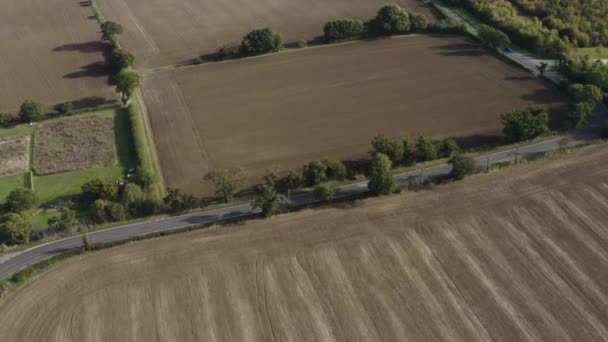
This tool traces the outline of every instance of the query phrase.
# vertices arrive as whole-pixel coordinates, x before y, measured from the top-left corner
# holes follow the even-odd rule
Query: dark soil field
[[[501,131],[500,114],[532,105],[546,107],[556,114],[565,108],[565,99],[550,85],[529,75],[526,71],[507,65],[461,37],[444,37],[419,35],[309,49],[256,58],[181,69],[176,71],[159,73],[144,80],[143,92],[153,131],[161,165],[167,185],[200,195],[208,194],[210,189],[202,180],[205,173],[216,168],[241,166],[248,172],[253,184],[270,168],[282,170],[299,168],[306,162],[321,158],[349,160],[366,156],[371,138],[380,132],[393,137],[423,134],[435,137],[459,137],[470,142],[495,138]]]
[[[69,0],[1,0],[0,5],[0,41],[2,45],[0,61],[0,111],[16,111],[26,97],[38,101],[50,106],[63,101],[80,100],[81,104],[95,104],[114,98],[113,90],[108,84],[108,76],[103,63],[102,51],[103,46],[99,40],[99,26],[92,13],[87,1]]]
[[[114,131],[114,120],[110,117],[102,117],[92,115],[58,120],[42,124],[35,132],[33,160],[33,168],[36,175],[42,175],[114,165],[117,161],[117,156]]]
[[[608,334],[608,151],[605,144],[556,159],[471,178],[427,192],[412,193],[355,203],[343,207],[301,212],[224,228],[196,232],[129,245],[72,259],[48,272],[0,302],[0,334],[3,342],[104,341],[350,341],[606,341]]]
[[[144,68],[155,67],[185,62],[201,55],[215,52],[220,46],[230,43],[238,43],[245,34],[254,29],[268,27],[283,34],[286,43],[312,39],[323,34],[323,25],[329,20],[344,17],[368,20],[387,2],[379,0],[312,0],[308,1],[294,0],[260,0],[256,1],[244,0],[146,0],[104,0],[99,2],[100,8],[106,16],[122,24],[125,30],[121,38],[122,43],[136,54],[138,67]],[[396,3],[407,9],[423,13],[432,19],[431,9],[420,0],[396,0],[391,2]]]

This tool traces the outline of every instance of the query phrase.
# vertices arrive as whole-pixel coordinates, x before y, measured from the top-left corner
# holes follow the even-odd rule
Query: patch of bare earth
[[[0,138],[0,177],[16,175],[24,173],[28,171],[29,161],[29,136],[16,137]]]
[[[115,164],[117,159],[116,152],[114,130],[114,122],[112,118],[92,115],[58,120],[42,124],[35,132],[34,140],[33,167],[35,174],[41,175],[80,170],[96,167],[110,166]]]
[[[343,17],[367,20],[373,17],[386,2],[381,0],[260,0],[256,1],[244,0],[177,0],[173,1],[161,0],[106,0],[98,1],[101,9],[106,16],[122,24],[125,32],[121,35],[121,42],[136,54],[138,67],[145,68],[164,66],[188,61],[201,55],[216,52],[220,46],[230,43],[239,43],[242,37],[252,30],[267,27],[281,33],[287,43],[310,40],[323,34],[323,26],[327,21]],[[390,2],[398,4],[407,9],[425,14],[429,19],[433,18],[432,8],[421,0],[396,0]]]
[[[114,99],[113,91],[108,83],[109,73],[105,66],[102,53],[108,46],[100,41],[99,24],[93,16],[89,1],[67,0],[2,0],[0,4],[0,42],[2,42],[0,70],[0,111],[17,111],[21,103],[26,99],[32,99],[50,106],[59,102],[78,100],[79,106],[103,103]]]
[[[0,336],[6,341],[309,341],[604,341],[608,333],[608,152],[604,143],[563,157],[468,179],[427,192],[412,193],[364,201],[338,208],[311,210],[277,217],[270,221],[256,220],[237,227],[203,231],[129,245],[76,258],[58,266],[0,302]]]
[[[204,174],[216,168],[243,167],[250,176],[250,184],[254,184],[271,168],[282,170],[297,169],[309,161],[322,158],[349,160],[366,157],[371,139],[380,132],[392,137],[427,135],[435,137],[457,137],[469,142],[477,142],[495,138],[501,134],[500,114],[528,106],[546,107],[556,114],[566,108],[566,99],[550,85],[515,67],[507,65],[463,37],[418,35],[318,48],[159,73],[143,81],[143,94],[150,118],[160,162],[167,185],[199,195],[211,194],[209,184],[203,181]]]

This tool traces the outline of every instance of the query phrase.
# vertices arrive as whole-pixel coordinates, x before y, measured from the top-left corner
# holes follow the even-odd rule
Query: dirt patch
[[[75,259],[51,270],[0,303],[0,333],[4,341],[124,340],[135,341],[550,341],[602,341],[608,332],[608,230],[604,223],[608,221],[608,151],[605,144],[558,159],[473,178],[428,192],[407,194],[355,204],[353,208],[310,211],[276,217],[272,221],[258,220],[237,228],[203,231],[129,245]]]
[[[108,73],[105,67],[102,52],[106,45],[100,42],[99,25],[93,16],[87,1],[69,0],[50,0],[46,1],[24,0],[3,0],[0,12],[2,53],[0,92],[0,111],[16,111],[21,103],[27,98],[42,102],[50,106],[58,102],[87,99],[88,101],[105,102],[114,97],[112,88],[108,84]]]
[[[547,107],[556,113],[565,108],[565,99],[551,86],[517,68],[505,64],[464,38],[420,35],[318,48],[258,58],[203,66],[162,73],[143,81],[143,91],[166,184],[198,195],[211,193],[202,176],[211,169],[238,166],[244,167],[254,184],[270,167],[282,170],[299,168],[308,161],[321,158],[354,159],[365,157],[372,137],[380,132],[395,137],[424,134],[439,138],[452,136],[478,142],[499,135],[501,130],[500,114],[530,105]]]
[[[34,142],[34,154],[33,158],[34,172],[38,175],[43,175],[71,171],[75,171],[95,167],[111,166],[117,162],[114,131],[114,122],[112,118],[95,116],[85,116],[54,121],[44,124],[35,131]]]
[[[22,174],[28,171],[29,159],[29,136],[24,136],[20,137],[16,137],[0,138],[0,177]]]
[[[239,42],[243,36],[253,29],[268,27],[283,34],[286,43],[312,39],[323,34],[323,25],[328,21],[339,17],[369,19],[387,2],[380,0],[311,0],[307,1],[295,0],[262,0],[258,1],[242,0],[185,0],[177,1],[155,0],[146,1],[132,0],[105,0],[98,3],[106,16],[121,23],[125,29],[120,41],[137,55],[137,66],[146,68],[181,63],[204,54],[215,52],[223,44]],[[430,7],[420,0],[391,0],[405,8],[426,14],[429,18],[433,17]]]

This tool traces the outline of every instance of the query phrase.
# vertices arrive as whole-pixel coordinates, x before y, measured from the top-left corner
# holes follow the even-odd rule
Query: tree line
[[[327,44],[351,40],[420,32],[446,32],[459,33],[466,32],[466,28],[450,19],[446,19],[432,24],[424,15],[413,12],[409,12],[397,5],[388,5],[381,8],[375,17],[365,22],[357,19],[338,19],[327,22],[323,28],[323,42]],[[215,55],[217,60],[226,60],[277,52],[284,48],[282,35],[267,28],[252,31],[243,37],[240,44],[230,44],[221,46]],[[300,41],[297,46],[304,47],[309,43],[305,41]]]

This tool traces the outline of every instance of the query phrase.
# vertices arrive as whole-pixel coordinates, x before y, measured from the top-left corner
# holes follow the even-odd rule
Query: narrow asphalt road
[[[88,236],[93,243],[104,243],[120,241],[135,237],[166,231],[178,230],[198,225],[213,223],[233,219],[252,216],[259,213],[259,209],[251,207],[250,203],[231,207],[137,223],[89,233]],[[0,280],[26,267],[35,263],[62,253],[82,248],[82,236],[76,236],[51,242],[28,249],[16,254],[0,263]],[[561,136],[550,140],[530,145],[477,157],[476,162],[481,169],[489,165],[512,160],[518,157],[526,156],[558,149],[587,139],[596,136],[599,126],[590,125],[588,129],[576,135]],[[407,184],[411,182],[418,182],[422,179],[434,176],[447,175],[451,170],[451,165],[443,164],[437,166],[403,173],[395,176],[399,184]],[[335,198],[345,198],[360,195],[367,192],[367,181],[341,186],[336,189]],[[291,196],[289,205],[293,207],[303,206],[317,201],[311,193],[297,193]],[[598,105],[597,115],[601,115],[603,119],[608,118],[608,110],[602,105]]]
[[[90,240],[94,243],[108,243],[165,231],[177,230],[199,225],[252,216],[259,213],[259,209],[253,208],[249,203],[232,207],[184,215],[127,225],[95,232],[88,233]],[[505,161],[513,160],[518,157],[532,155],[558,149],[584,141],[598,136],[601,131],[603,122],[608,120],[608,109],[602,104],[597,105],[590,123],[586,128],[573,135],[566,135],[542,142],[515,149],[485,155],[476,158],[477,165],[482,168]],[[32,264],[68,251],[82,248],[82,236],[76,236],[40,245],[14,254],[9,258],[0,258],[0,280]],[[395,176],[399,184],[407,184],[411,182],[417,182],[428,177],[446,175],[452,170],[450,165],[444,164],[433,167],[403,173]],[[335,198],[353,197],[367,192],[367,181],[337,187]],[[535,66],[542,62],[515,51],[504,55],[534,72]],[[314,196],[310,193],[298,193],[291,196],[289,206],[294,207],[302,206],[316,202]],[[434,1],[452,17],[459,22],[466,21],[439,0]],[[477,35],[479,31],[469,26],[473,33]],[[548,77],[551,81],[556,81],[552,77]]]

